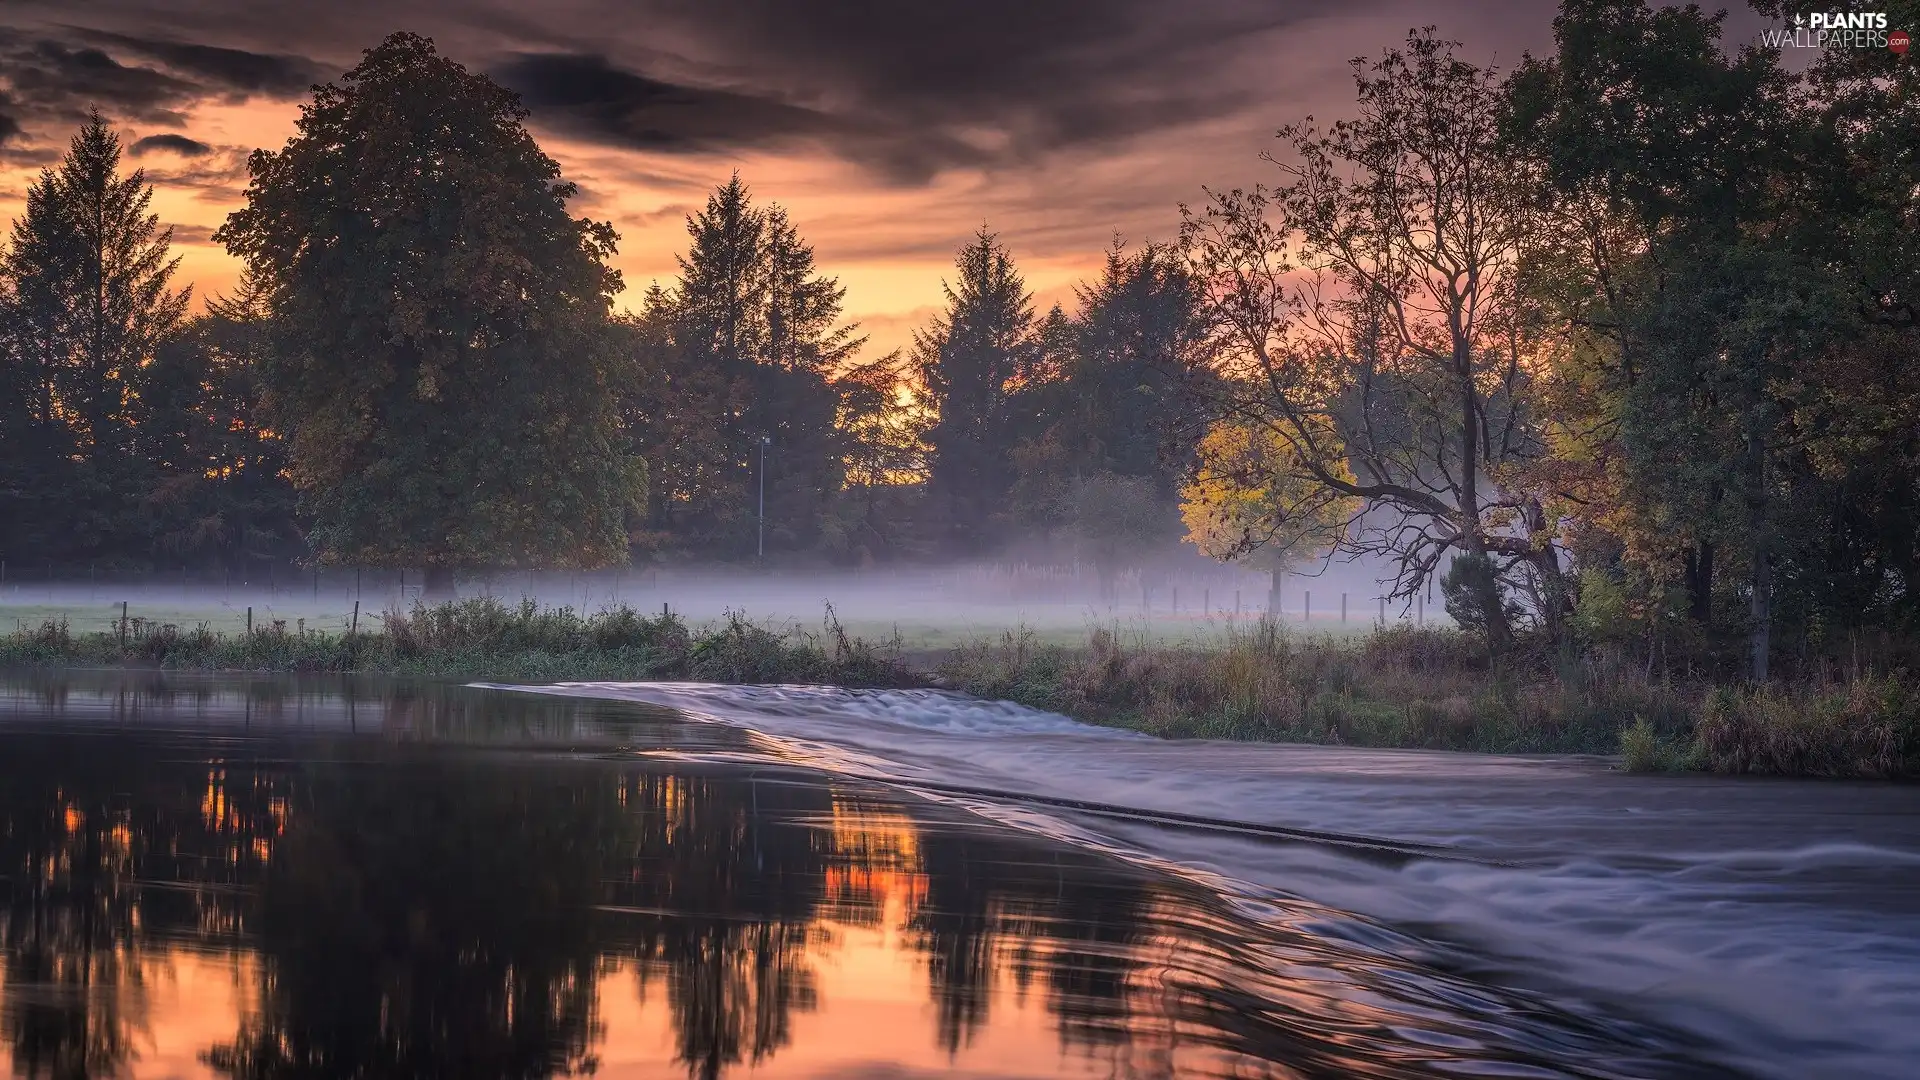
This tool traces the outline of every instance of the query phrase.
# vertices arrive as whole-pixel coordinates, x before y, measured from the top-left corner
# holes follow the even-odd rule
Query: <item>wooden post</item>
[[[1310,590],[1304,590],[1303,622],[1310,622],[1311,616],[1311,594]]]
[[[1416,595],[1416,626],[1424,626],[1424,594]]]
[[[1173,613],[1177,615],[1179,611],[1178,594],[1177,586],[1173,586],[1171,590],[1171,608]]]
[[[1344,625],[1347,621],[1348,605],[1348,596],[1344,591],[1341,595],[1341,621]]]
[[[253,609],[249,605],[246,610],[246,633],[250,638],[253,626]]]
[[[356,599],[354,603],[350,628],[350,635],[357,635],[357,624],[360,607],[360,601]]]
[[[122,645],[124,647],[126,640],[128,628],[128,602],[123,599],[122,606],[122,613],[119,630],[119,634]]]

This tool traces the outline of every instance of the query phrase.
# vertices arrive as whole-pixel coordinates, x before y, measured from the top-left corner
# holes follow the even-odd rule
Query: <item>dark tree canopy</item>
[[[150,376],[145,366],[183,326],[190,293],[170,288],[178,260],[170,254],[170,233],[150,210],[152,191],[141,171],[120,175],[121,142],[96,111],[73,140],[59,168],[45,170],[27,193],[26,214],[15,222],[0,265],[0,354],[4,361],[4,404],[0,406],[0,544],[17,553],[38,549],[139,564],[147,529],[137,504],[154,479],[138,451],[150,406],[141,384]]]
[[[625,555],[627,511],[639,501],[645,472],[619,439],[613,389],[620,369],[608,328],[609,304],[621,281],[605,263],[617,239],[610,226],[568,216],[565,203],[577,191],[522,126],[527,114],[509,91],[437,54],[429,39],[398,32],[303,108],[297,134],[279,153],[255,152],[246,203],[216,235],[267,285],[274,315],[274,345],[264,371],[273,415],[291,440],[291,470],[323,561],[453,569],[492,566],[595,566]]]
[[[845,483],[855,425],[881,405],[866,398],[866,382],[840,382],[864,340],[855,325],[841,323],[844,287],[816,269],[813,252],[779,204],[758,206],[738,174],[712,192],[704,208],[687,219],[691,250],[679,258],[680,276],[672,289],[650,289],[637,321],[641,370],[630,395],[634,431],[656,477],[649,514],[661,546],[693,546],[706,555],[754,555],[758,549],[762,456],[764,450],[766,543],[770,551],[787,552],[821,545],[835,499]]]
[[[958,550],[982,550],[994,536],[991,524],[1014,481],[1010,450],[1014,430],[1011,391],[1039,357],[1031,296],[1007,249],[984,226],[956,256],[957,282],[943,285],[948,309],[916,336],[913,360],[923,389],[939,415],[928,436],[930,451],[928,485],[932,511],[948,545]]]

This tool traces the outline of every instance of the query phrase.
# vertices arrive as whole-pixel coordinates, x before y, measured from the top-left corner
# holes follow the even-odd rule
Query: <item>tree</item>
[[[992,537],[992,522],[1012,484],[1012,392],[1038,357],[1031,297],[1010,255],[984,226],[972,242],[958,251],[956,283],[943,283],[948,308],[915,336],[911,362],[939,417],[928,433],[929,455],[928,494],[950,550],[982,551]]]
[[[257,560],[288,561],[306,556],[305,537],[296,520],[296,496],[287,478],[286,441],[265,423],[261,377],[270,336],[271,302],[259,277],[246,273],[233,295],[211,297],[204,315],[191,321],[172,342],[158,350],[142,381],[147,415],[137,435],[141,458],[153,466],[156,481],[145,500],[153,519],[155,551],[180,562],[216,560],[242,569]]]
[[[215,235],[271,287],[274,334],[265,375],[275,420],[291,441],[291,470],[323,562],[426,566],[429,594],[449,595],[455,570],[493,566],[595,566],[621,559],[626,549],[625,515],[643,492],[644,468],[621,445],[613,389],[622,373],[607,318],[620,279],[606,264],[617,239],[610,225],[568,217],[565,204],[577,191],[523,127],[527,113],[511,92],[441,56],[427,38],[397,32],[336,83],[317,87],[284,149],[251,156],[246,204]]]
[[[772,546],[792,550],[817,543],[830,506],[845,482],[846,459],[853,438],[847,418],[847,393],[862,394],[858,384],[838,385],[864,341],[854,324],[841,324],[845,288],[816,269],[813,252],[779,205],[757,206],[738,174],[713,192],[703,210],[687,219],[691,250],[679,259],[680,277],[673,289],[650,292],[639,319],[648,329],[654,376],[634,390],[651,402],[639,411],[662,418],[661,422],[642,421],[641,445],[667,484],[656,494],[651,511],[659,542],[739,555],[754,553],[762,439],[767,447],[766,517]]]
[[[1857,390],[1893,373],[1880,363],[1853,368],[1866,382],[1832,377],[1860,361],[1858,278],[1830,237],[1839,225],[1817,185],[1839,153],[1827,125],[1798,121],[1793,82],[1768,50],[1748,49],[1730,56],[1720,47],[1721,19],[1693,8],[1652,9],[1639,0],[1569,0],[1556,24],[1557,54],[1522,65],[1512,85],[1514,143],[1541,177],[1542,211],[1551,227],[1541,230],[1534,288],[1569,330],[1555,351],[1555,377],[1579,388],[1566,396],[1569,425],[1589,449],[1588,501],[1606,505],[1601,526],[1620,538],[1627,555],[1649,563],[1656,586],[1677,566],[1685,576],[1695,619],[1708,623],[1716,567],[1730,559],[1745,566],[1751,674],[1767,678],[1780,571],[1806,546],[1789,528],[1798,507],[1825,502],[1820,462],[1842,438],[1900,431],[1900,408],[1861,409]]]
[[[1295,460],[1296,446],[1266,427],[1227,420],[1214,425],[1199,444],[1193,475],[1181,489],[1180,513],[1187,527],[1186,541],[1208,556],[1222,561],[1250,559],[1270,573],[1269,609],[1278,612],[1281,582],[1287,570],[1301,560],[1333,549],[1342,544],[1357,501],[1318,481]],[[1331,432],[1321,432],[1317,438],[1331,440]]]
[[[1175,517],[1174,498],[1197,440],[1185,408],[1187,384],[1195,377],[1203,335],[1197,305],[1199,290],[1171,247],[1150,243],[1130,253],[1117,240],[1107,253],[1098,279],[1077,288],[1078,308],[1072,317],[1051,314],[1038,333],[1040,363],[1015,392],[1013,406],[1021,425],[1033,430],[1014,447],[1013,509],[1024,522],[1042,526],[1057,523],[1069,489],[1098,472],[1146,479],[1150,503],[1163,509],[1170,524]]]
[[[178,259],[169,255],[171,233],[150,210],[152,191],[141,170],[120,176],[120,141],[96,111],[72,142],[58,170],[46,169],[28,191],[26,215],[16,220],[0,271],[6,282],[3,316],[9,402],[3,419],[6,459],[25,468],[7,484],[16,523],[11,542],[61,547],[72,553],[137,559],[145,548],[137,507],[150,477],[133,444],[141,419],[143,369],[182,326],[190,293],[170,288]]]
[[[919,538],[911,528],[917,517],[927,458],[926,435],[932,418],[907,390],[907,359],[898,350],[872,360],[853,364],[833,382],[841,403],[837,427],[844,437],[846,485],[836,501],[823,538],[822,549],[843,561],[857,563],[917,551]]]
[[[1532,587],[1549,626],[1557,621],[1560,542],[1547,496],[1530,484],[1529,467],[1544,456],[1533,369],[1533,326],[1516,275],[1534,219],[1523,178],[1499,144],[1504,98],[1494,72],[1468,64],[1428,28],[1371,64],[1355,60],[1358,115],[1323,132],[1306,123],[1281,129],[1292,156],[1274,162],[1285,178],[1277,188],[1212,194],[1204,210],[1183,212],[1182,242],[1193,276],[1205,286],[1203,305],[1220,380],[1208,391],[1218,415],[1278,440],[1289,487],[1322,491],[1304,505],[1352,497],[1366,508],[1339,544],[1347,554],[1384,554],[1395,566],[1394,596],[1412,597],[1450,551],[1489,554],[1504,582]]]

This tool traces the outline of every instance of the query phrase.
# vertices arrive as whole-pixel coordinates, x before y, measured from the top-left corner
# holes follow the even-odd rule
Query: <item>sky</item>
[[[202,297],[230,288],[239,269],[210,236],[243,198],[247,153],[284,145],[314,82],[332,81],[389,33],[403,29],[433,37],[442,53],[522,94],[536,138],[581,188],[574,213],[612,222],[622,237],[617,260],[633,303],[652,279],[670,283],[686,246],[685,217],[737,169],[759,199],[784,204],[823,269],[847,287],[847,313],[868,331],[870,353],[903,346],[939,307],[955,251],[984,223],[1009,247],[1041,306],[1067,302],[1113,240],[1170,239],[1182,204],[1204,200],[1203,189],[1271,181],[1275,128],[1308,116],[1335,120],[1351,107],[1350,58],[1377,54],[1413,26],[1434,23],[1474,61],[1505,67],[1551,47],[1552,0],[589,0],[0,0],[0,218],[16,218],[36,171],[57,159],[89,107],[106,114],[155,189],[154,209],[172,229],[183,275]]]

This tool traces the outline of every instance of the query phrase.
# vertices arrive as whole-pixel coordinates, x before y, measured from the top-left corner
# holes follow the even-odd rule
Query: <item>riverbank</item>
[[[1395,626],[1361,637],[1300,635],[1269,621],[1231,628],[1220,638],[1174,644],[1095,627],[1081,644],[1059,644],[1020,629],[949,648],[908,650],[897,635],[878,641],[848,633],[829,607],[819,626],[757,623],[737,614],[697,628],[670,612],[650,616],[620,607],[584,616],[573,611],[478,599],[386,615],[378,632],[323,632],[278,622],[237,634],[132,620],[107,632],[75,633],[56,620],[0,637],[0,666],[142,666],[205,670],[342,671],[518,682],[676,680],[734,683],[818,683],[860,688],[943,687],[1159,736],[1493,752],[1619,754],[1628,769],[1886,779],[1920,777],[1920,694],[1906,677],[1879,675],[1822,685],[1751,688],[1644,675],[1637,669],[1586,664],[1490,666],[1480,645],[1455,630]]]

